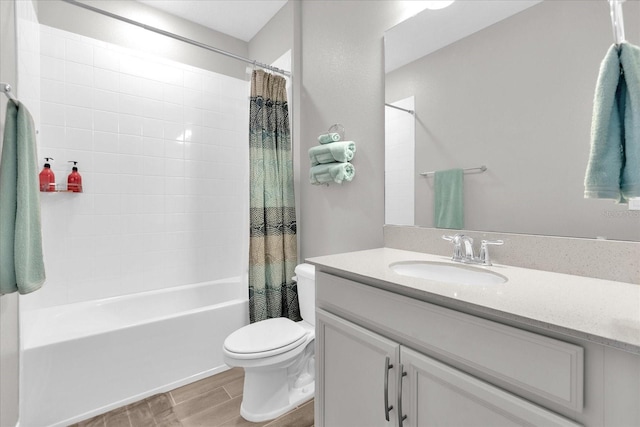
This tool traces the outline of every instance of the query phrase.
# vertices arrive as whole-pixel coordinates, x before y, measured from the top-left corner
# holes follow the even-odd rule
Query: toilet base
[[[251,408],[247,408],[247,401],[244,396],[240,409],[240,415],[246,420],[252,422],[261,422],[274,419],[284,414],[310,400],[314,397],[315,382],[311,382],[310,384],[298,389],[292,389],[288,397],[288,403],[273,409],[268,412],[252,412]]]
[[[245,367],[245,375],[242,401],[240,411],[241,416],[248,421],[259,422],[270,420],[278,417],[309,400],[314,396],[315,388],[315,370],[314,343],[312,339],[305,348],[303,352],[293,359],[282,364],[277,364],[268,368],[263,367],[253,368]]]

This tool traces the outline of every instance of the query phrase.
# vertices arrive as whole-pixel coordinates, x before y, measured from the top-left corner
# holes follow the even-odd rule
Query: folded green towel
[[[24,105],[17,105],[9,101],[7,107],[4,138],[0,163],[0,294],[15,292],[25,294],[39,289],[45,281],[45,275],[42,248],[40,206],[35,133],[32,117]]]
[[[321,164],[336,162],[348,162],[353,158],[356,150],[355,142],[351,141],[341,141],[318,146],[310,148],[308,153],[311,161],[311,165],[313,166]]]
[[[629,197],[640,197],[640,48],[623,42],[620,46],[611,45],[601,64],[595,92],[591,132],[591,149],[585,179],[585,198],[599,198],[612,199],[624,203]]]
[[[464,226],[463,178],[464,173],[462,169],[449,169],[451,170],[435,171],[434,186],[435,191],[434,204],[435,206],[434,213],[435,228],[462,229]]]
[[[318,142],[321,144],[326,144],[335,142],[340,141],[341,138],[339,133],[329,133],[318,136]]]
[[[333,181],[341,184],[343,180],[351,181],[355,174],[355,167],[350,163],[329,163],[313,166],[310,170],[310,182],[314,185],[318,185],[328,183]]]

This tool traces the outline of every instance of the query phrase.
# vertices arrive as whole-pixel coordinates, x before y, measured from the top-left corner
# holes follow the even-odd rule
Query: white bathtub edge
[[[205,311],[213,307],[222,307],[240,302],[248,302],[248,297],[236,295],[230,299],[216,303],[212,305],[199,307],[162,316],[151,316],[125,325],[111,324],[95,327],[87,330],[73,331],[62,335],[50,334],[41,335],[33,332],[35,325],[47,322],[49,318],[70,309],[76,312],[89,312],[102,305],[116,303],[133,299],[141,299],[148,295],[160,295],[188,291],[192,289],[214,285],[225,284],[237,285],[242,283],[240,275],[231,278],[219,279],[212,281],[159,289],[136,293],[49,307],[21,312],[19,318],[21,333],[20,347],[22,352],[38,348],[85,338],[95,335],[99,335],[155,322],[162,319],[170,319],[187,314]]]

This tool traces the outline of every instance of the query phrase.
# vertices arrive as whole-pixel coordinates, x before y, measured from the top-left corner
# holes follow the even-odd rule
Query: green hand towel
[[[17,291],[22,294],[30,293],[40,288],[45,280],[45,275],[42,248],[41,225],[35,131],[32,118],[26,107],[8,101],[4,137],[0,165],[0,295]]]
[[[336,162],[347,162],[353,159],[356,149],[355,142],[351,141],[341,141],[313,147],[309,151],[309,156],[311,161],[311,165],[313,166],[321,164]]]
[[[436,171],[434,179],[435,197],[434,203],[435,207],[434,216],[435,228],[460,229],[464,228],[463,178],[464,173],[462,169],[449,169],[451,170]]]
[[[329,163],[313,166],[310,170],[310,182],[314,185],[318,185],[328,183],[333,181],[340,184],[344,181],[351,181],[355,174],[355,167],[350,163]]]
[[[619,46],[612,45],[601,64],[595,93],[591,131],[591,149],[585,179],[585,198],[601,198],[612,199],[624,203],[630,197],[640,197],[640,48],[628,43],[623,43]]]
[[[621,53],[620,57],[626,85],[626,91],[624,117],[624,156],[625,160],[621,180],[621,190],[622,196],[626,199],[634,197],[640,197],[640,47],[632,45],[624,42],[621,46]]]
[[[585,198],[604,198],[620,200],[620,177],[623,161],[621,146],[622,146],[622,125],[620,115],[618,99],[620,92],[624,91],[624,83],[620,86],[620,64],[617,47],[612,44],[601,64],[595,92],[591,132],[591,150],[585,178]]]

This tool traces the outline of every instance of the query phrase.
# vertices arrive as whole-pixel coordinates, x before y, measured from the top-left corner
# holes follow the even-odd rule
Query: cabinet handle
[[[393,405],[389,405],[389,390],[388,386],[389,374],[389,369],[393,368],[393,364],[390,364],[390,358],[388,355],[385,360],[385,366],[384,389],[384,401],[385,415],[386,421],[390,421],[389,415],[389,411],[393,409]]]
[[[400,364],[400,369],[401,375],[398,376],[398,388],[397,393],[398,401],[397,399],[398,425],[399,427],[403,427],[403,421],[408,417],[405,415],[403,415],[402,406],[402,378],[408,374],[404,371],[403,364]]]

